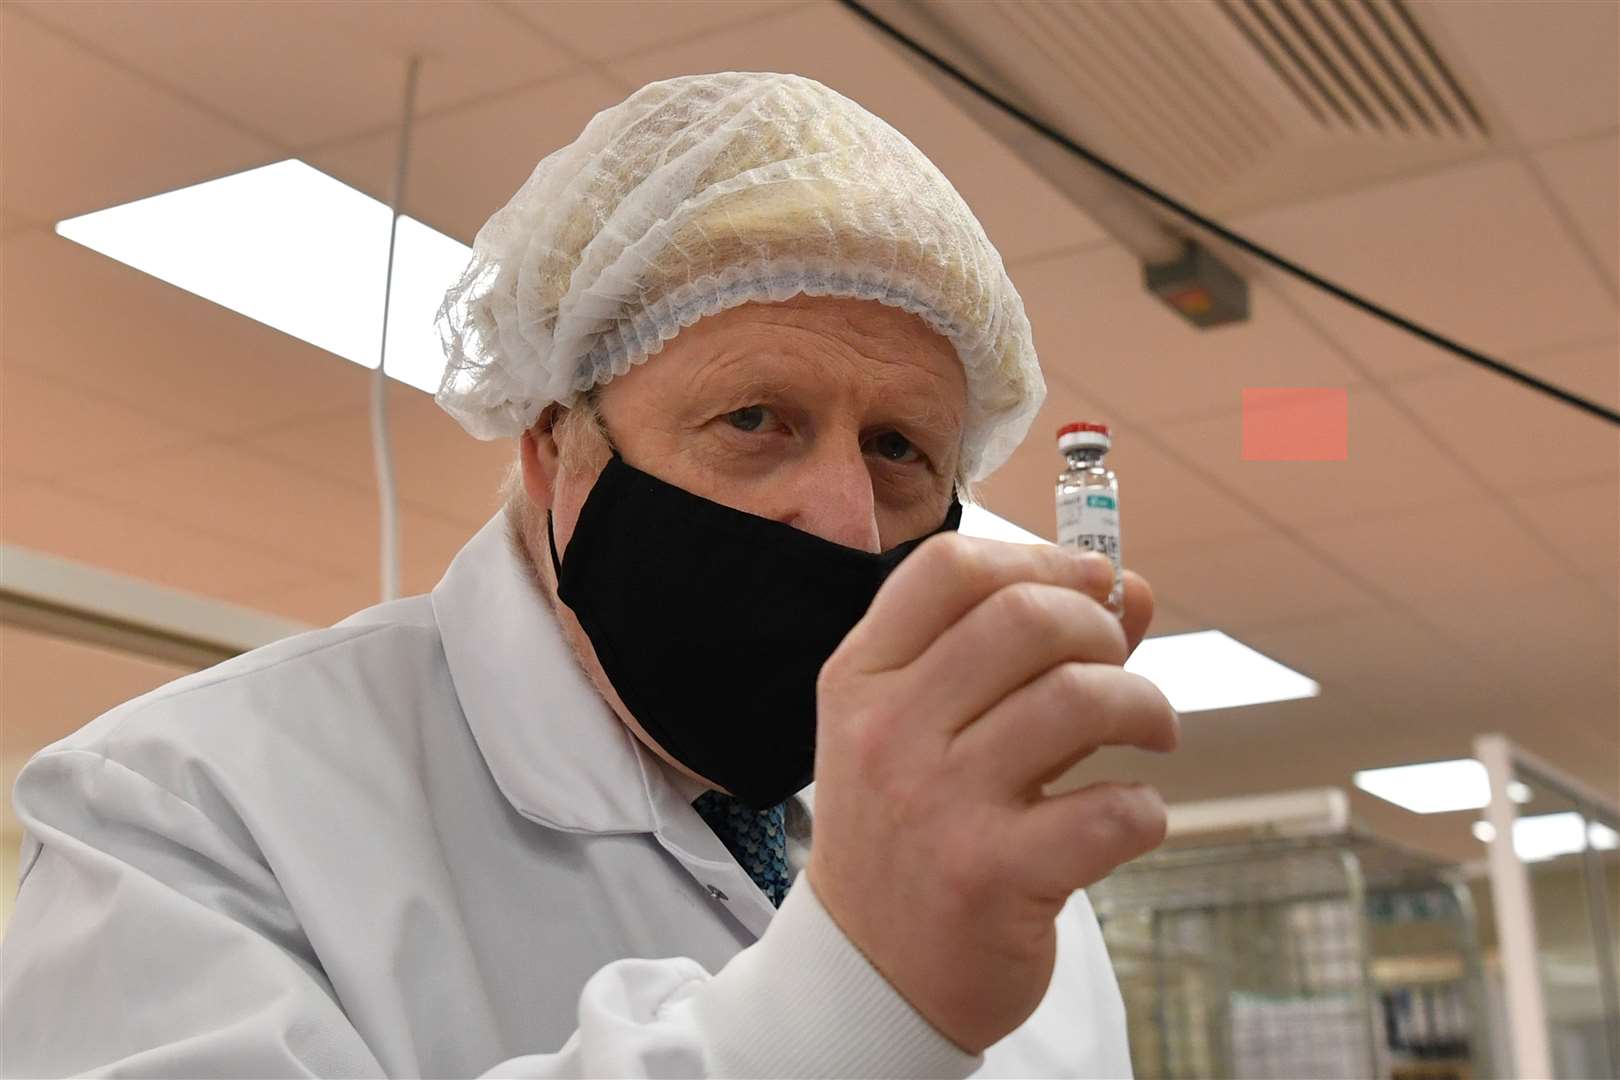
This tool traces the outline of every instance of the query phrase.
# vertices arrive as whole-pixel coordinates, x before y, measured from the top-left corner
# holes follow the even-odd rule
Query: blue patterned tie
[[[790,881],[786,857],[785,804],[779,804],[762,811],[753,810],[732,797],[716,791],[709,791],[698,797],[693,804],[698,813],[773,904],[779,908],[786,895]]]

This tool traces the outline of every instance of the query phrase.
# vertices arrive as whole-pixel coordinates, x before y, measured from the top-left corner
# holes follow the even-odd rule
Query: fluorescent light
[[[363,366],[374,369],[378,361],[390,217],[388,206],[300,161],[291,159],[59,222],[57,234]],[[387,368],[389,374],[428,392],[436,392],[444,361],[433,322],[440,300],[471,257],[468,247],[404,216],[398,230],[390,308]]]
[[[1416,813],[1438,813],[1481,808],[1489,803],[1489,781],[1484,766],[1474,759],[1447,760],[1359,771],[1354,774],[1354,783],[1364,791]]]
[[[430,394],[437,393],[447,358],[433,321],[446,293],[466,268],[473,252],[467,245],[402,214],[397,231],[392,295],[389,300],[387,374]],[[373,343],[366,366],[375,367],[376,347]]]
[[[1367,792],[1416,813],[1439,813],[1482,808],[1488,804],[1490,797],[1488,776],[1483,765],[1474,759],[1447,760],[1359,771],[1354,774],[1354,783]],[[1529,803],[1534,795],[1531,788],[1520,780],[1509,780],[1507,787],[1509,798],[1517,804]]]
[[[1545,861],[1562,855],[1579,853],[1590,847],[1595,850],[1614,850],[1620,846],[1620,835],[1613,829],[1599,822],[1587,821],[1576,811],[1522,817],[1514,820],[1514,852],[1525,862]],[[1475,821],[1472,826],[1474,837],[1485,843],[1493,842],[1496,834],[1493,826],[1487,821]]]
[[[975,537],[1022,544],[1046,544],[1051,542],[1024,529],[982,507],[972,504],[964,504],[959,530],[961,534]]]
[[[1513,827],[1514,851],[1525,862],[1548,860],[1561,855],[1582,852],[1586,847],[1585,821],[1579,813],[1570,811],[1515,819]]]
[[[1143,641],[1126,664],[1126,670],[1140,674],[1156,684],[1179,713],[1234,707],[1317,696],[1321,689],[1316,682],[1214,629],[1152,638]]]

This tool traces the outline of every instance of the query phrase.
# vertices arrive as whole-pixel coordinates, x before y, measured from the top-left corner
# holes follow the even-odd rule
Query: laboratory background
[[[1153,585],[1157,617],[1132,665],[1160,685],[1182,716],[1182,749],[1165,757],[1106,750],[1064,784],[1104,770],[1153,783],[1171,806],[1168,842],[1090,889],[1128,1010],[1133,1066],[1140,1077],[1612,1077],[1620,1075],[1620,374],[1617,191],[1620,6],[1610,0],[985,0],[186,2],[9,0],[0,7],[0,754],[6,786],[0,914],[11,909],[21,836],[10,806],[11,779],[30,755],[121,702],[226,657],[436,583],[453,555],[495,512],[512,444],[471,440],[432,401],[444,360],[432,319],[481,225],[544,156],[638,86],[673,75],[730,70],[795,72],[822,81],[893,123],[942,169],[978,215],[1027,305],[1049,392],[1028,440],[982,488],[963,530],[1025,543],[1055,542],[1060,426],[1107,424],[1123,561]]]

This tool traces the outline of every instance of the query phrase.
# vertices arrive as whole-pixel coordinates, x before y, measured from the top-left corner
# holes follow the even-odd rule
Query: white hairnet
[[[900,133],[855,103],[809,78],[736,72],[678,78],[651,84],[593,118],[577,140],[543,159],[523,186],[478,232],[469,268],[447,294],[437,321],[449,363],[436,400],[472,434],[483,439],[518,435],[552,402],[568,403],[656,353],[681,329],[704,317],[752,301],[780,301],[801,294],[873,300],[914,313],[953,344],[964,366],[969,402],[963,446],[967,476],[978,480],[998,467],[1020,442],[1045,394],[1023,303],[977,219],[940,171]]]

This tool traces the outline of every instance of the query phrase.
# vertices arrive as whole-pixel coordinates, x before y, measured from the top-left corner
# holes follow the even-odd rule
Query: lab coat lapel
[[[505,512],[499,513],[456,556],[431,598],[456,692],[474,737],[500,790],[521,814],[550,827],[572,832],[613,833],[653,831],[653,822],[633,736],[592,687],[571,652],[557,624],[512,547]]]
[[[758,936],[776,910],[690,805],[690,797],[665,766],[634,737],[590,684],[515,549],[504,512],[497,514],[458,554],[431,597],[448,664],[470,730],[500,791],[520,814],[545,826],[575,833],[650,833],[739,923]]]

